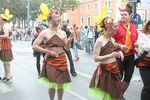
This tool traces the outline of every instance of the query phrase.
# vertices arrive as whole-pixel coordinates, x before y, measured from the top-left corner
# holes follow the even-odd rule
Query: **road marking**
[[[93,76],[85,74],[79,71],[75,71],[78,72],[76,73],[89,79],[93,78],[91,77]]]
[[[68,90],[67,92],[77,97],[82,100],[89,100],[76,93],[72,91]]]

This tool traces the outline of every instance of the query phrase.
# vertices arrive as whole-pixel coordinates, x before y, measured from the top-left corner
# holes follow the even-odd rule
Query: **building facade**
[[[122,3],[121,1],[123,0],[87,0],[85,1],[79,2],[79,3],[75,10],[73,11],[68,11],[67,14],[67,19],[69,19],[69,24],[71,25],[75,24],[79,26],[83,26],[87,25],[90,26],[94,26],[96,24],[93,20],[93,16],[100,16],[100,14],[104,6],[107,6],[108,8],[107,15],[110,16],[117,22],[120,18],[121,17],[120,14],[119,8]],[[146,20],[150,19],[150,14],[148,10],[144,10],[144,14],[142,9],[143,8],[138,8],[137,11],[137,13],[141,11],[143,12],[141,13],[140,13],[142,20],[144,16]]]

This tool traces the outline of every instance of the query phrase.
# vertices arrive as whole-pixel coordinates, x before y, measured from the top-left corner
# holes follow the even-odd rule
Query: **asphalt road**
[[[38,78],[37,71],[35,65],[35,59],[32,54],[31,42],[29,41],[15,41],[17,42],[13,42],[13,49],[14,59],[12,63],[13,82],[10,84],[5,84],[2,82],[0,82],[0,100],[49,100],[48,91],[47,87],[45,87],[37,82]],[[93,59],[91,54],[89,55],[85,54],[84,50],[80,51],[79,52],[80,57],[79,61],[74,63],[78,75],[77,77],[73,77],[71,76],[72,81],[71,86],[71,90],[67,91],[64,92],[63,100],[97,100],[88,95],[88,88],[90,83],[91,77],[93,73],[96,68],[96,64]],[[141,89],[143,85],[140,77],[138,69],[136,68],[132,79],[129,87],[125,95],[126,100],[140,100],[140,95]],[[3,74],[3,67],[1,62],[0,64],[0,76],[4,75]],[[55,95],[56,99],[57,100],[57,94],[56,96]]]

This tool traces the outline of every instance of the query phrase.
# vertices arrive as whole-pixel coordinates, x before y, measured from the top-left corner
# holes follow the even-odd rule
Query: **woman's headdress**
[[[11,15],[9,9],[5,9],[4,14],[0,14],[0,15],[2,18],[3,19],[7,20],[8,21],[13,17],[12,13]]]
[[[48,18],[49,13],[49,9],[47,5],[45,3],[41,3],[40,8],[40,12],[39,19],[43,21],[47,20]]]
[[[97,23],[98,27],[98,30],[96,31],[100,32],[104,29],[105,29],[113,25],[113,19],[110,17],[106,16],[108,9],[106,6],[104,6],[101,13],[100,17],[96,16],[93,17],[94,22]]]

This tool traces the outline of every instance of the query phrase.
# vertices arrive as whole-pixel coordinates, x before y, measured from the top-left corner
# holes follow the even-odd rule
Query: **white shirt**
[[[94,38],[95,34],[94,30],[88,30],[85,35],[88,37],[86,38],[92,39],[90,38]]]
[[[147,35],[143,33],[140,33],[138,37],[137,43],[138,45],[138,49],[139,53],[143,53],[145,51],[149,52],[149,53],[145,56],[150,57],[150,38],[150,34]]]

